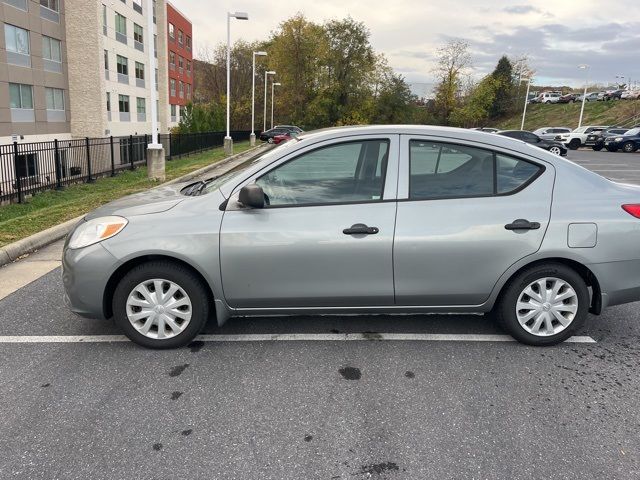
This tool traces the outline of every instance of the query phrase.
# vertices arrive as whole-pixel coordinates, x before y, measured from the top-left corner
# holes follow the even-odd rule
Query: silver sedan
[[[583,325],[589,311],[598,315],[605,307],[640,300],[640,187],[614,183],[575,164],[518,140],[469,130],[426,126],[374,126],[338,128],[306,133],[217,178],[188,185],[164,187],[123,198],[89,213],[68,237],[63,256],[63,276],[67,302],[76,314],[97,318],[112,318],[132,341],[151,348],[181,347],[194,338],[211,317],[220,325],[232,316],[279,314],[493,312],[504,328],[520,341],[534,345],[551,345],[565,340]]]

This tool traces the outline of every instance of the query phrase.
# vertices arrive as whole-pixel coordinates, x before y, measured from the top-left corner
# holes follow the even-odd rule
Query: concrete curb
[[[85,216],[82,215],[72,219],[0,248],[0,266],[10,263],[22,256],[35,251],[66,236],[69,232]],[[188,181],[226,164],[243,156],[247,156],[249,158],[257,153],[261,153],[269,148],[261,145],[238,154],[233,155],[229,157],[167,182],[161,184],[154,188]]]

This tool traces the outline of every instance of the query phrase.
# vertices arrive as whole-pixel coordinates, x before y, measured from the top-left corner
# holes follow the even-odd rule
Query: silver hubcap
[[[559,148],[557,147],[552,147],[550,150],[551,153],[558,155],[561,153]]]
[[[549,336],[557,334],[566,329],[574,319],[578,309],[578,295],[570,284],[561,279],[551,277],[542,278],[531,283],[521,292],[516,305],[516,315],[520,324],[528,333],[538,336]]]
[[[162,279],[151,279],[137,285],[131,292],[127,298],[126,307],[127,316],[132,326],[140,333],[149,338],[161,340],[171,338],[183,332],[189,324],[192,314],[192,303],[186,292],[178,285],[168,280]]]

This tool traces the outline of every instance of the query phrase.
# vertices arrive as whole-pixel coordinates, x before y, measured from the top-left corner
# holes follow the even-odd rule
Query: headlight
[[[616,137],[614,140],[614,141],[619,142],[623,141],[623,138],[621,137]]]
[[[68,247],[72,249],[82,248],[99,242],[112,237],[116,235],[124,229],[128,222],[125,218],[117,216],[107,216],[90,220],[82,224],[73,232],[69,242]]]

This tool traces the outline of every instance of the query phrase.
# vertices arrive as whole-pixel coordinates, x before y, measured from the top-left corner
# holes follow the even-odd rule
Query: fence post
[[[130,169],[133,171],[135,168],[134,164],[133,151],[133,135],[130,135],[128,148],[130,163]]]
[[[92,183],[95,181],[92,177],[91,160],[90,150],[89,137],[85,137],[86,152],[87,160],[87,168],[88,172],[87,177],[87,183]]]
[[[115,162],[114,149],[113,136],[110,136],[110,149],[111,169],[111,177],[115,176]]]
[[[56,186],[56,190],[61,190],[64,188],[62,184],[62,171],[59,152],[58,140],[57,137],[54,141],[54,158],[55,164]]]
[[[172,135],[170,131],[169,134],[168,140],[169,146],[169,152],[168,159],[171,160],[173,155],[173,154]]]
[[[18,203],[23,203],[23,199],[22,186],[21,179],[19,175],[18,149],[18,145],[17,141],[14,141],[14,173],[16,181],[16,185],[18,193]]]
[[[147,165],[148,167],[148,154],[147,150],[148,150],[147,146],[148,146],[147,134],[144,134],[144,145],[143,143],[144,158],[145,162]]]

